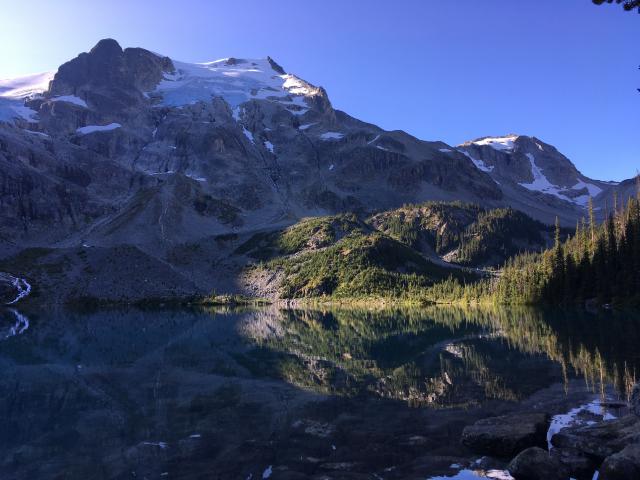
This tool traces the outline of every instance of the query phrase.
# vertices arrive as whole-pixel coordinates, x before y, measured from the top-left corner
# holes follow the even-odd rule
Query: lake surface
[[[461,429],[480,418],[516,411],[542,410],[554,415],[597,400],[625,399],[640,369],[640,315],[609,312],[546,311],[521,308],[468,309],[435,307],[426,309],[352,310],[196,310],[102,310],[89,312],[0,310],[0,479],[133,479],[263,479],[353,479],[460,478],[464,475],[487,476],[489,469],[468,469],[484,462],[459,445]]]

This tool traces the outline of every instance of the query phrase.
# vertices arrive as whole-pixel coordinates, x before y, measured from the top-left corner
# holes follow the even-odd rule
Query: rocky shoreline
[[[502,459],[511,459],[506,469],[509,475],[516,480],[565,480],[569,479],[588,480],[595,478],[602,480],[632,480],[640,477],[640,384],[635,384],[629,406],[630,413],[619,418],[605,412],[606,408],[624,409],[627,405],[619,402],[607,402],[593,403],[571,411],[566,415],[551,416],[540,412],[513,414],[483,419],[463,430],[461,443],[475,453]],[[594,406],[599,407],[600,411],[594,411]]]

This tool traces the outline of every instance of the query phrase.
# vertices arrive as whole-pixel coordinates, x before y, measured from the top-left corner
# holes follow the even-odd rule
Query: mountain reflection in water
[[[184,478],[206,471],[218,472],[212,478],[246,478],[278,462],[289,464],[304,454],[311,458],[358,459],[372,471],[412,460],[414,439],[429,431],[414,455],[436,450],[441,456],[459,454],[459,432],[465,423],[520,402],[556,385],[564,385],[566,395],[577,378],[596,394],[610,388],[624,399],[635,380],[640,360],[640,318],[633,314],[608,312],[596,315],[574,311],[548,311],[523,308],[471,308],[436,307],[420,309],[234,310],[101,310],[89,312],[0,312],[0,332],[14,332],[18,318],[27,319],[28,330],[0,338],[0,477],[5,478],[49,478],[64,470],[67,478],[122,478],[134,471],[138,477],[158,478],[166,473],[180,471]],[[387,452],[373,452],[376,437]]]

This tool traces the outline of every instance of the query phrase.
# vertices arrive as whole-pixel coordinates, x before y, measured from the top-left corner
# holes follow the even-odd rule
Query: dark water
[[[590,313],[523,309],[461,309],[442,307],[416,310],[338,310],[324,311],[267,309],[255,311],[160,310],[106,310],[90,312],[23,312],[3,309],[0,315],[0,479],[103,478],[303,479],[308,478],[424,478],[452,473],[451,464],[466,464],[473,458],[458,444],[461,428],[477,419],[514,410],[543,409],[554,415],[597,396],[625,398],[640,368],[640,317],[630,313]]]

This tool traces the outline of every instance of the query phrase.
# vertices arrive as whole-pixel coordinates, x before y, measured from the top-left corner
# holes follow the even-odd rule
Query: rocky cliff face
[[[349,211],[372,212],[428,200],[460,200],[479,203],[486,207],[510,205],[548,223],[558,214],[567,225],[583,214],[587,192],[605,194],[609,186],[585,178],[558,151],[532,137],[476,141],[455,148],[440,142],[425,142],[400,131],[386,131],[334,109],[325,90],[288,73],[272,59],[256,60],[232,58],[201,64],[187,64],[138,48],[122,49],[116,41],[108,39],[60,67],[57,72],[0,82],[0,258],[27,246],[77,248],[131,244],[162,260],[179,245],[203,243],[219,235],[238,235],[288,224],[302,217]]]

